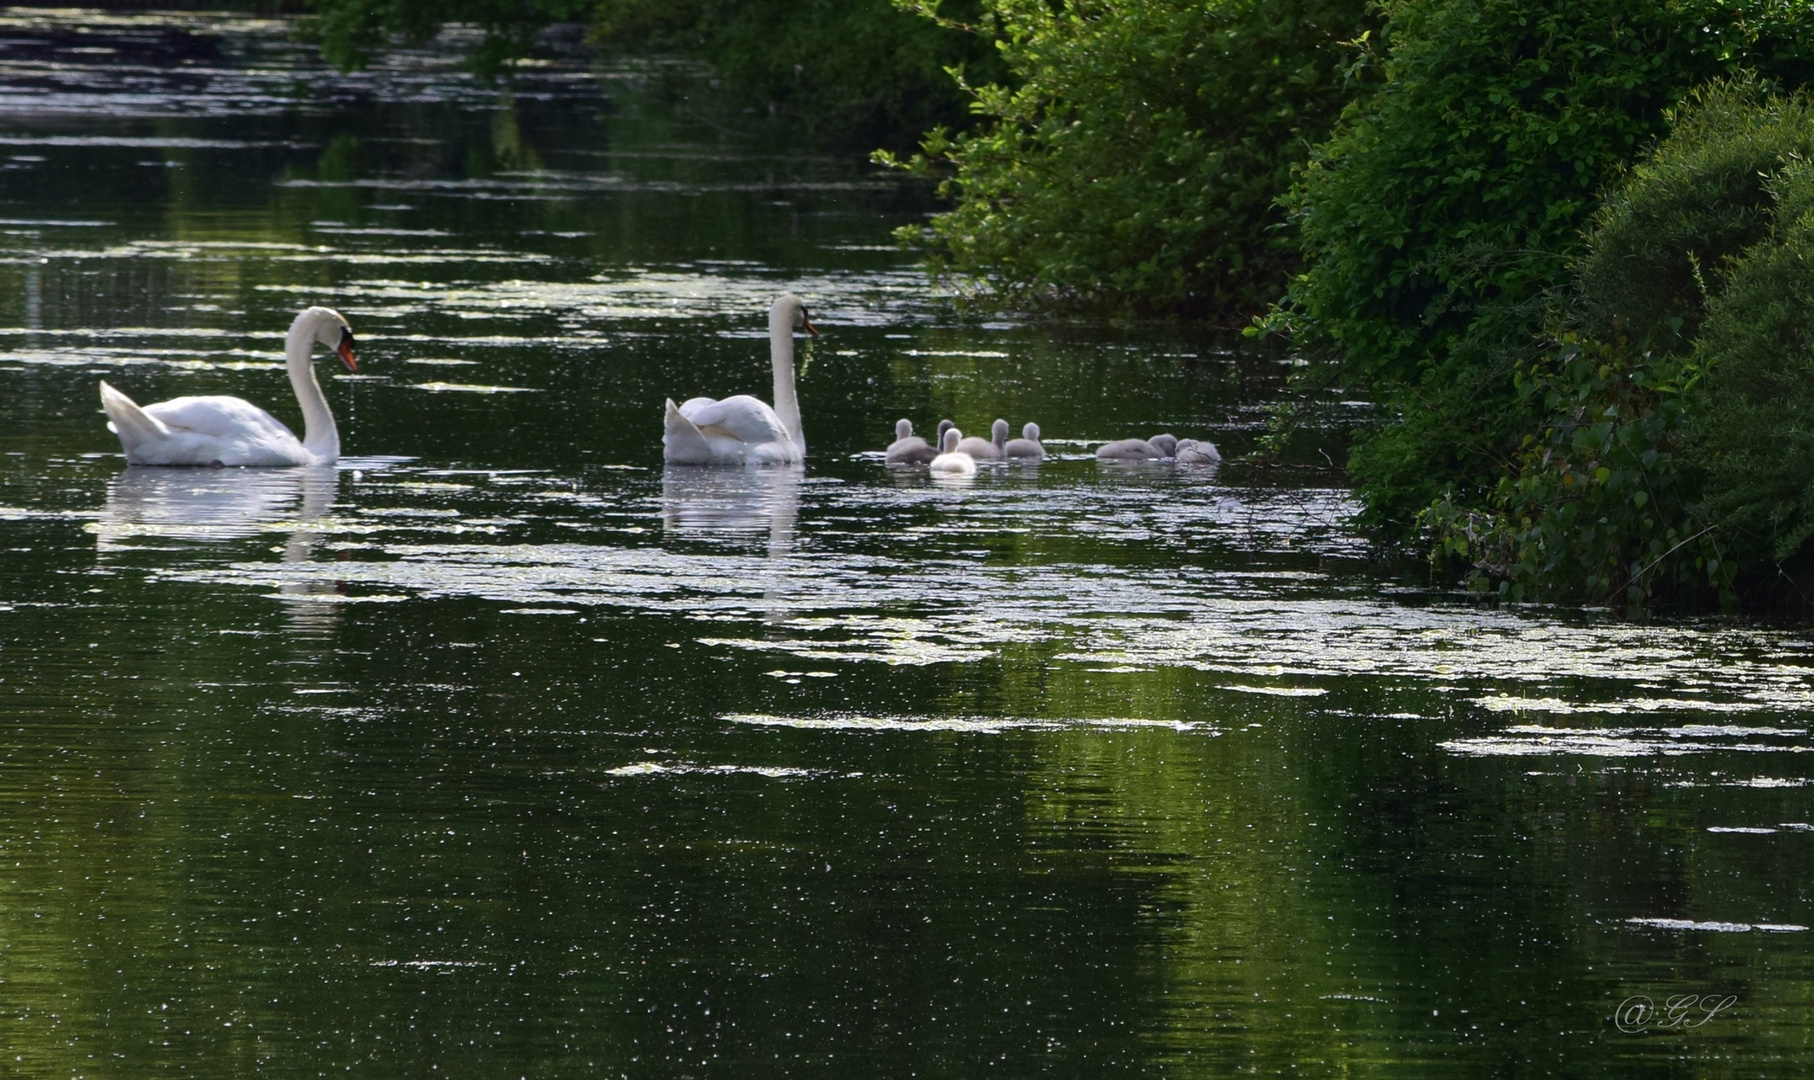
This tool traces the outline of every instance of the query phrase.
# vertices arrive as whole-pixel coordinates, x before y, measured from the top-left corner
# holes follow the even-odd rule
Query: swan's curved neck
[[[331,461],[339,457],[339,441],[335,421],[313,370],[312,357],[315,334],[312,325],[305,316],[292,324],[286,339],[285,355],[288,374],[303,414],[304,422],[303,447],[313,456]]]
[[[795,350],[791,312],[782,312],[777,310],[770,313],[770,330],[774,388],[774,410],[801,453],[805,453],[805,442],[795,384]]]

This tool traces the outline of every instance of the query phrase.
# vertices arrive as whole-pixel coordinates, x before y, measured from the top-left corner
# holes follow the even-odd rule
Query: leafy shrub
[[[1687,444],[1686,426],[1700,367],[1681,357],[1631,356],[1600,344],[1569,339],[1522,368],[1515,379],[1520,396],[1538,399],[1549,421],[1540,432],[1526,437],[1511,466],[1478,510],[1439,499],[1420,518],[1433,535],[1437,557],[1458,557],[1470,563],[1470,584],[1509,599],[1620,600],[1639,608],[1657,596],[1710,595],[1730,604],[1736,568],[1722,537],[1697,506],[1704,473]]]
[[[1742,575],[1755,583],[1814,534],[1814,434],[1803,430],[1814,411],[1814,345],[1805,316],[1813,299],[1814,189],[1806,162],[1814,155],[1814,108],[1803,95],[1775,96],[1755,78],[1741,76],[1700,87],[1669,115],[1673,132],[1608,195],[1595,218],[1568,305],[1553,312],[1564,324],[1562,344],[1521,365],[1513,381],[1525,410],[1541,417],[1541,433],[1527,435],[1493,490],[1481,500],[1440,499],[1422,516],[1442,555],[1467,559],[1475,583],[1510,597],[1618,599],[1641,605],[1657,597],[1717,596],[1729,604]]]
[[[1711,301],[1697,352],[1708,373],[1704,406],[1697,413],[1693,434],[1708,463],[1708,508],[1759,563],[1758,574],[1769,575],[1772,563],[1805,563],[1810,537],[1814,537],[1814,321],[1814,178],[1807,161],[1814,156],[1814,130],[1803,128],[1801,157],[1774,174],[1766,185],[1776,204],[1777,222],[1770,240],[1756,245],[1733,267],[1727,287]]]
[[[1296,262],[1295,244],[1275,204],[1311,143],[1322,137],[1351,91],[1344,72],[1352,56],[1343,42],[1365,33],[1369,8],[1364,0],[983,0],[1000,33],[1002,57],[1019,85],[975,85],[975,108],[987,122],[977,133],[952,139],[935,131],[914,165],[952,170],[941,190],[958,204],[933,222],[930,240],[934,271],[984,279],[1004,302],[1026,306],[1052,303],[1201,315],[1254,312],[1275,297]],[[916,8],[939,18],[936,2],[921,2]]]
[[[1696,83],[1748,63],[1798,82],[1807,71],[1802,45],[1814,13],[1786,4],[1672,0],[1386,0],[1387,25],[1377,53],[1384,85],[1351,105],[1290,196],[1308,265],[1269,324],[1333,367],[1321,375],[1378,400],[1390,422],[1363,439],[1350,464],[1373,521],[1401,533],[1441,493],[1473,505],[1494,489],[1525,435],[1545,425],[1516,387],[1515,373],[1530,362],[1545,327],[1549,291],[1564,284],[1601,190],[1664,129],[1664,110]]]
[[[1778,200],[1767,177],[1814,148],[1814,112],[1802,96],[1779,97],[1748,72],[1694,89],[1669,115],[1671,134],[1609,194],[1595,217],[1568,318],[1573,329],[1605,341],[1625,341],[1632,349],[1678,352],[1691,348],[1705,315],[1708,298],[1723,292],[1734,259],[1770,234]]]

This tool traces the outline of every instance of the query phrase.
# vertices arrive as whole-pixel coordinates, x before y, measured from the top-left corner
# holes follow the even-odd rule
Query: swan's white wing
[[[721,434],[742,443],[757,445],[777,442],[792,445],[792,440],[776,413],[768,404],[748,395],[737,395],[720,401],[700,398],[692,399],[680,406],[680,413],[707,436]]]
[[[696,465],[712,464],[718,461],[713,447],[699,430],[670,399],[666,404],[663,442],[664,460],[670,463]],[[693,399],[686,404],[693,405],[700,401],[710,399]]]
[[[120,436],[123,448],[130,453],[135,445],[165,439],[170,435],[168,427],[149,415],[128,397],[102,380],[99,387],[103,410],[109,418],[108,429]]]
[[[296,439],[290,429],[264,410],[242,399],[229,396],[187,396],[145,406],[144,411],[170,427],[219,438],[257,438],[263,436],[278,436]]]
[[[128,459],[145,464],[217,464],[233,466],[282,466],[306,464],[311,457],[288,427],[261,409],[239,398],[227,396],[181,397],[143,407],[145,413],[169,428],[169,437],[161,447],[141,446]]]

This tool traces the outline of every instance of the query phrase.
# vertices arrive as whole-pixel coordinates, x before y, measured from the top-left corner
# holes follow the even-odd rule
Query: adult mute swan
[[[999,461],[1005,458],[1005,446],[1010,428],[1005,419],[997,419],[992,426],[992,435],[990,440],[973,437],[961,439],[957,449],[977,461]]]
[[[1036,461],[1044,458],[1046,453],[1040,441],[1040,429],[1037,423],[1029,422],[1023,426],[1022,437],[1008,440],[1004,448],[1006,456],[1011,459],[1030,460]]]
[[[719,400],[695,397],[678,406],[667,400],[663,441],[665,461],[672,464],[705,465],[798,464],[804,460],[805,444],[795,386],[793,331],[798,327],[815,338],[819,336],[801,299],[787,292],[776,299],[769,312],[774,408],[747,394]]]
[[[109,419],[108,427],[119,436],[130,465],[283,467],[329,465],[338,459],[340,446],[334,419],[312,368],[312,349],[317,342],[334,350],[350,371],[357,371],[351,330],[343,317],[327,307],[309,307],[298,315],[288,331],[285,348],[286,368],[304,417],[304,437],[299,441],[289,428],[265,411],[240,398],[228,396],[186,396],[141,407],[104,381],[99,384],[103,409]]]
[[[907,419],[897,420],[895,441],[888,446],[885,452],[885,464],[929,464],[937,452],[923,439],[913,434],[911,421]]]
[[[955,426],[946,430],[942,442],[940,455],[929,464],[930,471],[935,474],[962,476],[975,475],[976,465],[973,458],[959,449],[961,433]]]

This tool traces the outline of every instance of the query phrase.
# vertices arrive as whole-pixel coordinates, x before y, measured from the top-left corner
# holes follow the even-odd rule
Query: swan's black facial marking
[[[812,323],[805,304],[801,304],[799,308],[800,320],[803,328],[808,334],[814,338],[820,338],[820,332]]]
[[[337,353],[350,372],[357,372],[358,369],[353,350],[354,340],[353,335],[349,327],[342,325],[339,343],[336,348]]]

